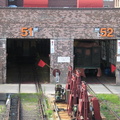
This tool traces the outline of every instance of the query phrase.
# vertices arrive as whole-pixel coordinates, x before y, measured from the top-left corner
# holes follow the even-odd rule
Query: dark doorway
[[[110,76],[115,77],[115,72],[111,73],[111,64],[115,65],[116,63],[116,57],[115,59],[116,51],[116,40],[108,39],[99,40],[89,39],[75,39],[74,42],[74,56],[75,54],[74,61],[74,69],[80,69],[83,77],[93,76],[97,77],[106,76]]]
[[[50,76],[50,71],[49,67],[46,66],[41,68],[37,65],[40,59],[42,59],[45,63],[50,64],[49,56],[50,52],[50,40],[48,39],[7,39],[7,55],[8,53],[7,60],[7,83],[17,83],[20,81],[23,83],[32,83],[37,79],[41,82],[49,82]]]

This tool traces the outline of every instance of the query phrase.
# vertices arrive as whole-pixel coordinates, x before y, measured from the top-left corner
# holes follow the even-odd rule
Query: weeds
[[[99,100],[104,101],[104,104],[101,104],[101,111],[105,116],[107,120],[115,120],[114,115],[113,117],[109,110],[109,107],[112,111],[116,112],[120,117],[120,100],[119,96],[112,94],[98,94],[97,96]]]

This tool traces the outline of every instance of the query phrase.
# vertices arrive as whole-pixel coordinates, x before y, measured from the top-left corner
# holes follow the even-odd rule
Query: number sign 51
[[[21,28],[21,36],[25,37],[28,36],[33,36],[33,28],[30,28],[25,27]]]
[[[100,36],[103,37],[114,37],[113,32],[114,34],[114,29],[112,28],[100,28]]]

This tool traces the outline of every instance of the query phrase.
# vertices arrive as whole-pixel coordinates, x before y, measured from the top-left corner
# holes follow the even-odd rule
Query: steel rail
[[[36,72],[36,70],[34,66],[33,68],[35,69],[32,69],[34,80],[33,78],[36,87],[36,91],[38,94],[38,103],[40,115],[40,120],[47,120],[45,119],[44,118],[43,106],[42,103],[41,98],[42,98],[39,94],[41,90],[41,87],[39,82],[38,79]],[[21,90],[22,76],[22,70],[21,66],[18,65],[18,69],[19,67],[18,72],[18,78],[19,86],[18,87],[19,99],[18,112],[19,114],[17,118],[19,118],[16,120],[20,120],[21,116],[20,115],[20,110],[21,104],[20,100],[21,102],[20,97]]]
[[[35,67],[33,64],[33,72],[34,80],[36,88],[36,91],[38,94],[37,93],[38,97],[39,111],[40,113],[42,118],[40,119],[43,120],[47,120],[44,108],[43,100],[44,102],[44,97],[41,85],[39,81],[37,72]]]
[[[96,78],[98,82],[104,86],[111,94],[114,94],[106,85],[99,80],[99,78]]]
[[[21,101],[19,96],[18,101],[18,112],[17,110],[18,114],[17,120],[21,120],[20,113]]]
[[[22,72],[21,68],[22,67],[18,65],[18,69],[19,67],[18,72],[18,76],[19,88],[18,92],[20,95],[21,89],[20,91],[21,87],[22,77],[21,70]]]
[[[109,105],[106,105],[110,108],[108,109],[114,114],[117,119],[118,120],[120,120],[120,116],[114,111],[109,107]],[[108,87],[97,78],[97,79],[99,82],[100,83],[108,90],[112,93],[111,94],[117,95],[111,91]]]
[[[18,65],[18,75],[19,85],[19,89],[18,94],[19,92],[18,101],[18,108],[17,112],[18,110],[18,115],[17,120],[21,120],[21,112],[20,114],[21,110],[21,96],[20,98],[21,89],[22,75],[21,70],[22,72],[21,68],[22,69],[20,65]]]
[[[120,116],[118,116],[118,114],[112,110],[109,106],[108,104],[107,106],[109,110],[113,115],[113,116],[117,118],[117,120],[120,120]],[[91,93],[95,96],[97,96],[97,95],[93,89],[92,91],[92,88],[87,84],[88,91],[91,92],[93,92]],[[107,86],[99,80],[100,85],[101,84],[113,94],[115,94],[108,88],[107,87]],[[101,103],[106,105],[106,102],[104,101],[100,101]],[[97,78],[97,80],[98,80],[98,79]]]
[[[18,120],[22,120],[20,118],[20,101],[19,96],[18,96],[11,98],[10,107],[9,116],[8,120],[16,120],[14,119]]]
[[[58,112],[58,109],[54,101],[53,106],[54,104],[54,109],[57,115],[57,119],[60,120],[62,120]]]
[[[17,120],[21,120],[21,116],[20,116],[20,107],[21,107],[20,90],[21,89],[21,79],[23,78],[21,77],[21,67],[18,65],[18,83],[19,83],[19,86],[18,86],[18,93],[19,95],[17,96],[17,98],[12,98],[11,95],[9,95],[10,109],[9,109],[9,118],[8,119],[10,119],[10,117],[14,116],[15,117],[15,115]],[[16,109],[16,111],[12,112],[12,109]],[[12,102],[12,99],[14,102]],[[13,105],[13,108],[12,105]],[[14,100],[13,99],[14,99]],[[15,102],[15,103],[14,103]]]

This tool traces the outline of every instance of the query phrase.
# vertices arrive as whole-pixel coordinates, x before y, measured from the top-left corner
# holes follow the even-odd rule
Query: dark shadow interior
[[[116,40],[97,40],[91,39],[93,40],[86,39],[88,40],[79,39],[75,39],[74,42],[74,56],[75,54],[74,61],[74,69],[81,68],[85,69],[84,72],[86,77],[93,76],[97,77],[98,69],[99,67],[101,71],[101,75],[98,77],[104,76],[115,77],[115,72],[111,72],[111,64],[115,65],[116,64],[116,60],[115,56],[116,52]]]
[[[42,59],[45,63],[50,64],[49,56],[50,52],[50,40],[48,39],[7,39],[7,83],[19,83],[20,81],[23,83],[32,83],[37,79],[41,82],[49,82],[50,76],[50,71],[49,67],[45,66],[44,67],[40,67],[37,65],[40,59]]]

